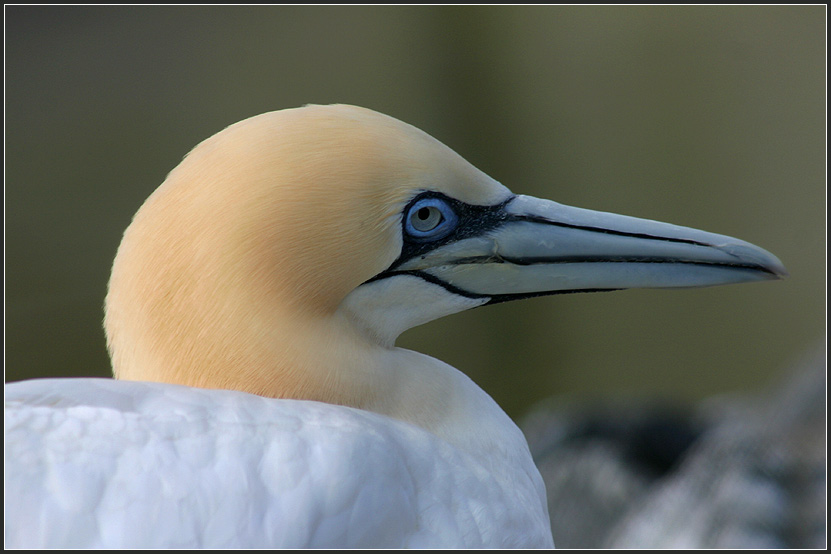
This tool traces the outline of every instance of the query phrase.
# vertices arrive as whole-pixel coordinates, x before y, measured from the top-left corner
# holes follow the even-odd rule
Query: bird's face
[[[114,265],[107,303],[107,329],[114,360],[153,355],[158,359],[131,366],[187,365],[193,368],[222,364],[225,376],[239,366],[263,367],[276,362],[293,367],[303,365],[286,354],[286,343],[304,336],[309,348],[291,347],[305,356],[316,348],[311,337],[320,337],[320,321],[349,321],[377,343],[388,347],[402,331],[435,318],[477,306],[540,295],[644,287],[688,287],[777,278],[785,273],[780,261],[766,251],[736,239],[672,225],[564,206],[555,202],[515,194],[465,161],[448,147],[414,127],[369,110],[348,106],[314,106],[265,114],[233,125],[197,146],[140,209],[125,236]],[[122,357],[120,343],[135,353]]]
[[[442,174],[418,172],[401,179],[395,201],[382,208],[385,213],[393,213],[383,228],[380,243],[387,247],[387,257],[368,265],[361,282],[339,303],[340,309],[359,321],[371,334],[389,345],[405,329],[445,315],[478,306],[543,295],[639,288],[696,287],[779,278],[786,273],[780,261],[770,253],[738,239],[665,223],[566,206],[552,201],[515,194],[482,173],[429,136],[433,147],[422,150],[420,168],[445,168]]]

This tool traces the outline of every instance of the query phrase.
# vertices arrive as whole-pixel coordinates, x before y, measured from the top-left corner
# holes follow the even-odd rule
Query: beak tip
[[[774,279],[782,279],[786,278],[790,275],[786,268],[780,263],[779,265],[772,269],[774,274]]]
[[[720,246],[719,248],[742,261],[754,266],[756,266],[772,280],[778,280],[787,277],[789,273],[782,262],[774,255],[767,251],[759,247],[742,241],[736,243]]]

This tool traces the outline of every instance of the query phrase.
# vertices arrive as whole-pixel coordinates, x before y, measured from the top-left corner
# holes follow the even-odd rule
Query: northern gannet
[[[113,265],[105,309],[105,329],[116,379],[32,380],[6,386],[6,547],[553,547],[543,485],[522,432],[489,396],[461,372],[431,357],[393,346],[398,335],[410,327],[465,309],[538,295],[645,287],[689,287],[780,278],[785,269],[773,255],[744,241],[683,227],[576,208],[511,192],[428,134],[390,117],[357,106],[310,106],[267,113],[236,123],[198,145],[144,203],[125,232]]]

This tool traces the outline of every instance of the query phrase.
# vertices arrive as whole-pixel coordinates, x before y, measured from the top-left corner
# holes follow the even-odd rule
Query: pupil
[[[417,214],[418,218],[424,221],[428,219],[430,215],[430,211],[428,207],[423,207],[418,210]]]

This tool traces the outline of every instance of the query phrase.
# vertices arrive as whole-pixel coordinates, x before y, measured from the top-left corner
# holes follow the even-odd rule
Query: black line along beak
[[[565,206],[552,201],[519,195],[507,202],[493,207],[492,219],[499,225],[488,225],[478,233],[446,243],[402,261],[377,278],[403,273],[420,276],[459,294],[476,298],[491,297],[491,303],[538,295],[638,288],[699,287],[744,282],[778,279],[788,274],[776,256],[752,244],[730,237],[660,222]]]

